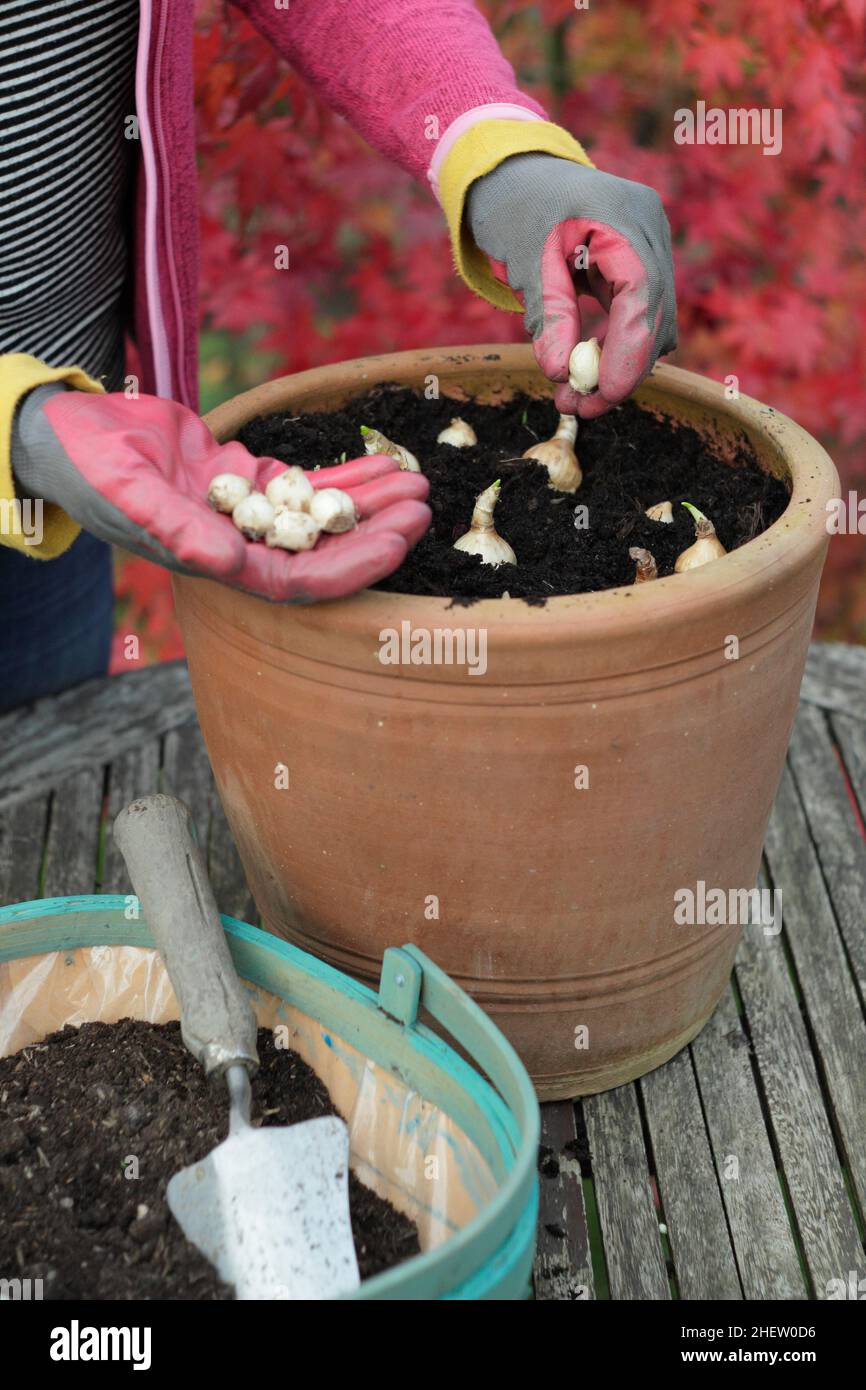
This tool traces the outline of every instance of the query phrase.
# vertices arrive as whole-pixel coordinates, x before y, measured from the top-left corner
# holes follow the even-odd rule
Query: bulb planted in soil
[[[552,400],[519,393],[493,403],[460,399],[460,416],[474,428],[480,444],[456,454],[453,447],[435,442],[456,411],[453,399],[430,400],[409,387],[381,386],[350,400],[339,410],[305,413],[288,423],[284,412],[261,417],[244,425],[238,437],[254,456],[310,467],[357,453],[359,422],[375,425],[391,439],[403,441],[423,460],[434,521],[397,570],[377,583],[375,589],[406,594],[442,596],[459,604],[500,597],[507,588],[512,600],[540,605],[553,596],[600,591],[633,583],[635,567],[628,555],[628,546],[644,547],[655,557],[659,578],[672,575],[677,558],[695,539],[693,524],[679,500],[688,498],[712,517],[720,540],[729,552],[754,538],[780,517],[790,497],[784,482],[761,469],[746,438],[737,440],[729,457],[718,453],[712,437],[685,423],[676,424],[627,402],[600,418],[581,423],[579,434],[582,483],[573,500],[549,487],[548,473],[519,457],[527,446],[552,437],[559,417]],[[476,499],[496,477],[503,479],[494,522],[519,559],[518,567],[482,564],[453,544],[466,530]],[[659,498],[673,501],[673,523],[660,525],[644,514]],[[574,504],[579,499],[583,522],[575,527]]]
[[[653,521],[666,524],[673,524],[673,508],[670,501],[663,501],[647,508],[645,512],[646,517]]]
[[[395,458],[399,463],[402,471],[422,472],[420,464],[416,456],[407,449],[387,438],[383,433],[376,429],[361,425],[360,430],[364,440],[365,451],[369,455],[381,454]]]
[[[658,577],[658,572],[656,562],[652,554],[646,549],[639,547],[630,547],[629,555],[636,565],[634,583],[639,584],[653,580]]]
[[[474,447],[478,442],[477,436],[471,425],[459,417],[452,417],[449,426],[440,432],[437,438],[437,444],[448,444],[456,448]]]
[[[724,547],[718,539],[713,523],[695,506],[687,502],[681,503],[693,516],[695,523],[696,541],[678,556],[675,566],[675,573],[682,573],[702,566],[727,554]]]
[[[498,479],[477,497],[470,524],[470,529],[454,543],[454,548],[481,557],[482,563],[494,567],[504,564],[517,565],[517,559],[514,551],[510,545],[496,530],[493,519],[494,510],[499,497],[501,483]]]
[[[560,415],[557,428],[552,438],[532,446],[524,452],[523,457],[533,459],[547,469],[550,488],[565,493],[574,493],[581,484],[582,474],[574,447],[577,436],[577,421],[575,416]]]

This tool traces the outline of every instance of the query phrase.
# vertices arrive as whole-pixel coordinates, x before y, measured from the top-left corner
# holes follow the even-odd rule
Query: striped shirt
[[[134,118],[135,61],[138,33],[138,0],[0,0],[0,352],[27,352],[53,366],[77,364],[114,391],[123,381],[123,340],[129,284],[129,218],[134,158],[138,148]]]

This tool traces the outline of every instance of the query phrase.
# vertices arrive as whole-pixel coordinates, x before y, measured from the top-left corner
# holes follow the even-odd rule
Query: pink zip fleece
[[[426,176],[435,187],[437,142],[441,153],[475,121],[500,113],[514,118],[516,106],[530,118],[546,119],[544,109],[517,88],[514,74],[473,0],[288,0],[285,8],[270,0],[234,0],[258,30],[373,147],[421,179]],[[134,330],[141,363],[143,390],[197,407],[197,327],[198,228],[192,62],[194,0],[141,0],[136,87],[142,162],[136,197]]]

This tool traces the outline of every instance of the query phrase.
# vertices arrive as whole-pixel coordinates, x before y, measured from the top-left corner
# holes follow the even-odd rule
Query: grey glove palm
[[[608,314],[598,392],[580,397],[564,383],[554,395],[560,411],[591,419],[627,397],[651,369],[657,357],[676,348],[676,307],[670,229],[659,195],[649,187],[560,158],[543,154],[522,154],[509,158],[471,186],[467,201],[467,221],[477,244],[496,264],[497,271],[524,300],[526,328],[533,338],[538,363],[550,381],[567,383],[569,354],[582,335],[578,295],[591,294]]]

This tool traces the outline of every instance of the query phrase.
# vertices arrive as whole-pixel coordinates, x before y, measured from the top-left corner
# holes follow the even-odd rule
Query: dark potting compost
[[[202,1158],[227,1136],[228,1102],[224,1088],[211,1085],[183,1044],[178,1023],[159,1025],[127,1019],[116,1024],[94,1023],[68,1027],[0,1061],[0,1269],[5,1277],[42,1279],[45,1299],[147,1299],[222,1300],[234,1296],[202,1254],[185,1237],[169,1211],[165,1195],[166,1182],[179,1169]],[[253,1121],[265,1125],[289,1125],[337,1112],[322,1081],[296,1053],[276,1047],[270,1030],[258,1030],[260,1069],[253,1081]],[[362,1278],[368,1278],[420,1252],[416,1225],[350,1174],[351,1223]]]
[[[559,417],[552,402],[521,395],[501,404],[430,400],[408,388],[381,386],[336,412],[263,416],[246,424],[238,437],[252,453],[312,469],[364,454],[360,424],[375,428],[416,455],[431,485],[432,526],[397,571],[375,587],[409,594],[451,596],[458,604],[504,594],[538,604],[555,595],[589,592],[632,583],[636,569],[628,548],[644,547],[654,554],[660,576],[672,575],[677,556],[695,541],[694,524],[682,501],[693,503],[711,519],[727,551],[745,544],[779,518],[790,496],[783,482],[763,472],[745,438],[729,462],[714,454],[707,439],[691,428],[660,419],[629,401],[597,420],[579,425],[576,452],[585,478],[574,495],[551,491],[545,468],[520,457],[527,448],[553,435]],[[476,556],[453,550],[453,542],[468,530],[476,496],[498,478],[502,480],[494,524],[516,553],[518,564],[491,567]],[[479,444],[461,449],[435,441],[454,415],[473,426]],[[646,508],[666,499],[673,504],[674,524],[652,522],[644,514]]]

